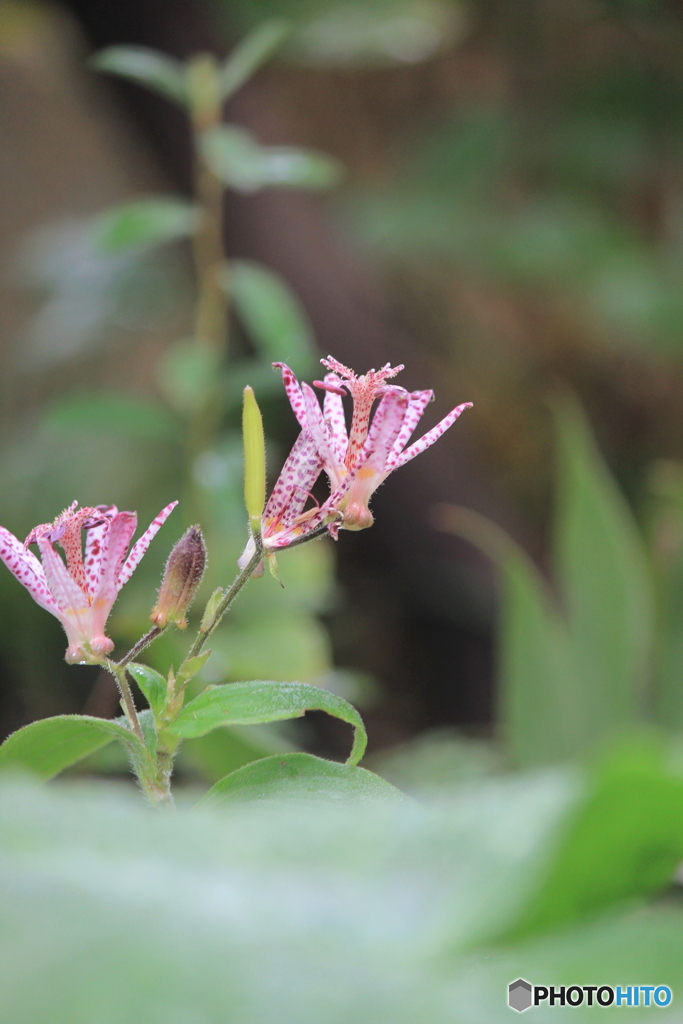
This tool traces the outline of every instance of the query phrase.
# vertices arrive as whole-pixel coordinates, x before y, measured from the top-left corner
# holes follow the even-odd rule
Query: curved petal
[[[340,463],[344,463],[348,442],[348,434],[342,398],[337,392],[326,390],[323,402],[323,416],[328,427],[331,440],[336,456]],[[324,383],[334,386],[340,383],[339,377],[333,373],[327,373],[324,379]]]
[[[128,581],[147,550],[154,537],[178,503],[177,499],[167,505],[155,518],[143,535],[136,542],[118,575],[117,589],[119,590]]]
[[[282,374],[283,383],[291,406],[298,421],[303,430],[308,428],[307,422],[305,404],[300,385],[294,373],[286,364],[279,362],[275,362],[271,365],[280,369]]]
[[[59,613],[56,603],[49,590],[44,570],[36,556],[7,529],[0,527],[0,558],[22,585],[26,588],[37,603],[52,614],[59,617]]]
[[[411,392],[408,408],[405,415],[402,426],[389,454],[387,461],[387,470],[390,471],[395,467],[396,463],[423,414],[426,407],[433,398],[435,393],[431,390]]]
[[[330,434],[316,395],[312,388],[306,383],[302,383],[302,390],[305,406],[308,429],[313,438],[324,464],[324,469],[330,478],[332,490],[338,486],[344,474],[344,470],[336,456],[331,439]]]
[[[102,553],[106,548],[106,536],[108,532],[111,519],[119,512],[115,505],[99,507],[103,515],[103,520],[95,526],[86,528],[84,563],[87,589],[91,597],[97,592],[100,577]]]
[[[64,615],[68,612],[73,615],[79,616],[87,614],[90,605],[88,597],[72,577],[62,559],[46,536],[42,536],[37,539],[48,587],[56,605],[58,617],[63,620]]]
[[[323,463],[314,440],[309,431],[301,431],[283,467],[266,506],[263,517],[264,533],[279,526],[286,527],[301,513],[311,490],[321,471]]]
[[[107,615],[113,604],[120,588],[119,581],[130,543],[137,526],[137,513],[124,511],[118,513],[111,519],[101,554],[101,566],[97,590],[92,603],[100,608],[107,607]]]
[[[462,404],[454,409],[442,420],[426,434],[402,453],[395,462],[394,469],[399,468],[421,453],[434,443],[459,417],[464,410],[472,407],[472,403],[468,402]]]

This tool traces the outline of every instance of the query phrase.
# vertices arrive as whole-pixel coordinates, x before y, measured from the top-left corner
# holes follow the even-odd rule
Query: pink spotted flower
[[[69,640],[65,660],[70,663],[96,663],[113,649],[113,642],[105,634],[106,621],[120,589],[129,579],[145,553],[151,541],[177,503],[174,501],[163,509],[128,553],[129,545],[137,526],[137,513],[119,510],[114,506],[98,506],[78,509],[76,502],[58,516],[53,523],[39,525],[32,530],[23,544],[4,527],[0,527],[0,558],[39,605],[59,619]],[[31,543],[37,543],[42,562],[28,549]],[[63,549],[66,563],[55,548],[56,543]],[[85,549],[82,544],[81,530],[86,532]]]
[[[459,417],[472,403],[464,403],[456,407],[434,427],[410,446],[406,447],[427,405],[434,397],[433,390],[409,391],[386,382],[403,369],[402,365],[392,368],[389,364],[360,376],[330,356],[320,362],[329,370],[323,381],[313,383],[325,392],[322,409],[312,388],[306,383],[299,384],[291,369],[284,364],[278,363],[290,402],[304,434],[311,437],[330,482],[332,493],[326,504],[342,515],[338,527],[350,530],[362,530],[372,525],[373,519],[369,506],[371,495],[390,474],[430,447]],[[347,429],[342,399],[347,393],[352,397],[353,407],[350,430]],[[378,401],[373,417],[373,403]]]

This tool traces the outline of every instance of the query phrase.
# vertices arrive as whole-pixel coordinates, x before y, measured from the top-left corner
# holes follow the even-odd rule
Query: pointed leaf
[[[281,187],[323,189],[334,185],[340,177],[341,169],[338,162],[324,154],[314,151],[285,146],[262,147],[248,131],[235,125],[221,125],[204,131],[201,140],[201,152],[207,164],[214,174],[230,187],[244,193],[251,193],[265,187]]]
[[[95,70],[113,74],[126,78],[148,87],[182,106],[187,106],[187,95],[182,63],[157,51],[140,46],[111,46],[97,53],[90,61],[90,67]]]
[[[70,395],[57,401],[46,410],[43,423],[50,430],[83,430],[92,433],[111,433],[116,435],[150,439],[156,441],[179,440],[181,435],[178,422],[163,404],[152,399],[111,392],[89,393]]]
[[[150,196],[117,206],[100,214],[92,220],[93,238],[97,250],[104,253],[116,253],[144,246],[157,245],[192,235],[197,229],[200,215],[198,207],[189,201],[171,196]]]
[[[500,572],[502,586],[498,632],[498,678],[501,725],[509,759],[517,767],[556,762],[574,754],[585,746],[585,717],[589,710],[583,703],[573,667],[568,634],[548,587],[528,555],[496,525],[470,510],[442,505],[439,509],[439,526],[467,539],[494,560]]]
[[[269,362],[285,360],[297,374],[302,374],[311,369],[315,358],[313,332],[306,312],[295,294],[283,278],[261,264],[245,260],[235,260],[230,262],[228,270],[223,279],[238,315],[263,358]]]
[[[147,665],[131,662],[126,666],[127,670],[135,680],[155,715],[159,715],[164,709],[166,703],[167,689],[167,683],[162,675]]]
[[[329,692],[308,684],[256,681],[228,684],[209,688],[185,706],[176,720],[168,726],[169,733],[188,738],[198,737],[224,725],[236,725],[257,724],[300,717],[308,710],[321,710],[352,725],[354,729],[354,742],[348,764],[356,764],[362,757],[368,740],[361,717],[353,707],[341,698]]]
[[[288,26],[285,21],[273,19],[262,24],[239,43],[224,63],[221,73],[221,98],[227,100],[244,85],[260,66],[267,61],[282,42],[288,32]]]
[[[649,483],[652,500],[650,530],[650,552],[656,586],[658,611],[655,659],[656,679],[654,698],[654,710],[658,724],[668,729],[680,732],[683,728],[683,464],[673,460],[659,460],[652,468]]]
[[[547,866],[540,874],[538,885],[507,938],[515,938],[577,920],[625,900],[655,892],[669,884],[683,855],[683,779],[670,770],[666,749],[653,736],[643,735],[621,743],[603,757],[580,798],[562,823]]]
[[[274,799],[299,799],[337,802],[344,799],[365,800],[403,800],[408,799],[387,782],[366,769],[332,762],[304,753],[292,753],[271,756],[244,766],[217,782],[200,801],[200,806],[214,806],[235,801]]]
[[[62,715],[33,722],[10,735],[0,747],[0,771],[11,769],[24,769],[36,774],[43,780],[49,779],[114,739],[120,740],[129,750],[141,750],[141,743],[126,727],[114,721],[79,715]]]
[[[632,513],[598,452],[579,404],[567,398],[557,401],[554,406],[558,436],[558,476],[554,533],[557,576],[567,617],[581,691],[581,700],[588,712],[585,721],[587,739],[639,719],[644,709],[644,690],[652,642],[653,592],[644,546]]]
[[[178,673],[177,680],[179,684],[185,683],[193,678],[202,668],[211,655],[212,651],[208,650],[190,659],[181,666]]]

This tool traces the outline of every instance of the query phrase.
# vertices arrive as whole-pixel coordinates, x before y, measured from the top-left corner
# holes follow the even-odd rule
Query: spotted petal
[[[64,615],[68,612],[73,615],[86,614],[89,608],[89,598],[71,576],[61,557],[46,536],[38,536],[37,542],[41,555],[47,585],[57,607],[56,613],[62,620]]]
[[[325,390],[323,409],[324,419],[328,426],[332,444],[339,463],[343,463],[348,445],[348,434],[342,398],[337,391]],[[333,373],[327,373],[323,382],[333,386],[341,384],[338,376]]]
[[[98,507],[103,517],[102,521],[95,526],[86,529],[85,550],[84,563],[87,589],[90,595],[94,596],[99,587],[102,554],[106,547],[106,537],[109,530],[110,521],[118,512],[117,506],[112,505]]]
[[[411,392],[408,408],[405,415],[401,429],[389,454],[386,467],[389,472],[394,469],[399,458],[423,414],[426,407],[435,395],[432,390]]]
[[[135,544],[118,576],[118,591],[129,580],[148,548],[154,537],[178,503],[177,501],[173,501],[163,509],[155,518],[148,528]]]
[[[464,410],[472,407],[472,403],[467,402],[460,405],[451,411],[448,415],[426,434],[402,453],[395,462],[394,468],[399,468],[424,451],[434,443],[459,417]]]
[[[320,473],[323,463],[314,440],[309,431],[301,431],[284,465],[266,506],[263,518],[265,525],[264,533],[279,526],[287,527],[302,511],[311,490]]]
[[[37,604],[54,615],[58,615],[58,608],[48,588],[44,570],[37,557],[9,531],[0,526],[0,558],[17,579],[29,592]]]
[[[108,532],[106,536],[106,548],[103,548],[101,556],[101,567],[97,592],[94,598],[94,603],[100,601],[112,605],[121,586],[120,581],[123,566],[131,540],[137,526],[137,514],[132,512],[119,512],[111,519]]]
[[[332,442],[331,437],[316,395],[311,386],[304,382],[302,389],[305,404],[308,429],[316,444],[326,472],[330,478],[332,490],[338,486],[344,474],[344,469],[337,458]]]
[[[307,423],[306,410],[304,399],[300,385],[294,373],[286,364],[279,362],[274,362],[273,365],[281,370],[284,387],[294,413],[302,429],[307,429],[308,425]]]

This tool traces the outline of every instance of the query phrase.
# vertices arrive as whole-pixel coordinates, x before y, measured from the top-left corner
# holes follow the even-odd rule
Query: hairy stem
[[[132,661],[147,647],[165,631],[155,625],[151,630],[141,638],[136,643],[118,663],[119,666],[123,668]]]
[[[144,744],[144,739],[140,723],[135,706],[131,690],[127,680],[125,668],[105,657],[103,663],[104,667],[114,676],[121,696],[121,702],[124,713],[133,731],[139,740]]]
[[[260,535],[255,535],[255,551],[247,565],[240,572],[226,592],[217,608],[212,621],[204,632],[199,632],[188,653],[183,664],[199,654],[211,634],[215,629],[241,590],[247,582],[263,557],[263,549]]]

